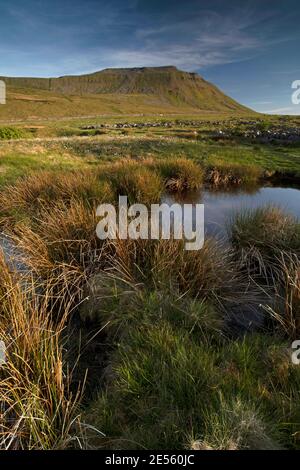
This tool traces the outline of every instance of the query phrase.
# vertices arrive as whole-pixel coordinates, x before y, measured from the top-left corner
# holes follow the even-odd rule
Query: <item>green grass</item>
[[[163,189],[163,184],[162,180],[157,172],[146,164],[142,165],[134,161],[125,159],[116,164],[108,166],[101,171],[99,177],[105,181],[107,180],[111,185],[115,195],[115,200],[118,201],[118,196],[128,196],[128,204],[142,203],[144,204],[159,203],[160,201]]]
[[[201,444],[203,448],[226,449],[267,449],[298,446],[293,433],[299,428],[299,369],[292,365],[286,350],[287,344],[282,340],[264,335],[256,335],[235,341],[224,338],[221,333],[211,335],[202,322],[209,307],[202,306],[198,322],[189,317],[189,302],[164,295],[164,302],[160,300],[158,309],[156,293],[144,293],[143,302],[139,303],[140,318],[129,322],[127,328],[120,328],[116,339],[118,347],[113,355],[105,391],[87,408],[86,417],[106,434],[107,438],[95,439],[95,445],[105,448],[142,449],[176,449],[195,448]],[[130,313],[130,303],[125,310],[123,302],[123,316]]]
[[[0,140],[9,140],[25,138],[27,135],[24,131],[24,130],[13,127],[0,127]]]
[[[162,176],[164,180],[166,189],[169,191],[178,191],[197,190],[202,186],[203,182],[203,171],[200,166],[196,164],[192,161],[187,159],[181,158],[182,159],[176,158],[178,159],[166,159],[162,161],[158,162],[157,167]]]
[[[36,294],[41,288],[37,281],[29,277],[27,281],[18,279],[12,269],[6,265],[2,251],[0,257],[1,272],[0,295],[0,338],[6,346],[6,362],[1,364],[0,377],[0,388],[2,412],[0,418],[1,433],[0,438],[0,450],[43,450],[75,448],[85,441],[81,426],[83,425],[80,418],[80,401],[82,386],[72,389],[72,373],[68,367],[67,359],[63,352],[62,334],[69,320],[70,311],[66,297],[59,321],[54,319],[54,312],[49,305],[51,294],[47,287],[43,290],[43,297]]]
[[[19,430],[7,414],[1,416],[0,423],[9,439],[13,436],[14,448],[67,448],[79,442],[86,447],[117,449],[299,449],[300,417],[300,368],[292,364],[290,346],[299,333],[299,223],[275,209],[266,209],[237,215],[231,228],[232,248],[225,248],[214,240],[207,240],[202,250],[187,253],[178,241],[118,240],[112,243],[97,240],[95,207],[101,202],[115,202],[121,193],[129,196],[131,202],[157,202],[163,190],[197,188],[206,183],[211,171],[225,185],[253,183],[261,179],[265,170],[300,173],[298,148],[269,145],[216,143],[207,139],[174,137],[171,129],[129,130],[128,136],[114,130],[103,135],[78,137],[82,120],[57,123],[36,131],[40,138],[0,144],[1,191],[0,195],[1,225],[11,236],[31,270],[27,281],[2,263],[0,337],[12,344],[5,376],[0,375],[0,391],[8,410],[13,410],[22,425]],[[242,332],[239,336],[229,329],[228,318],[249,308],[256,310],[262,302],[266,313],[264,328],[255,333]],[[83,357],[68,354],[69,349],[80,350],[80,340],[88,351]],[[87,373],[87,390],[80,402],[76,387],[85,381]],[[37,282],[25,297],[20,286],[32,281],[32,276]],[[83,439],[80,430],[88,429]],[[75,368],[76,376],[67,373]],[[56,137],[61,132],[68,137]]]
[[[205,174],[216,168],[219,173],[231,173],[238,180],[242,174],[252,181],[262,175],[271,175],[277,172],[279,177],[300,178],[300,150],[298,144],[261,144],[236,137],[233,141],[222,140],[218,142],[211,140],[208,133],[227,126],[234,129],[239,127],[247,129],[247,124],[242,124],[246,118],[231,118],[225,115],[215,116],[185,114],[179,115],[157,115],[126,116],[94,118],[45,121],[20,122],[16,128],[11,123],[9,127],[18,134],[23,133],[31,137],[19,142],[13,140],[1,142],[0,157],[0,184],[4,184],[6,180],[13,181],[31,169],[47,169],[52,167],[56,170],[61,168],[76,168],[124,158],[166,160],[171,161],[178,158],[187,158],[201,165]],[[147,122],[160,123],[160,127],[120,129],[112,128],[83,131],[82,126],[102,124],[113,125],[119,122]],[[280,126],[298,126],[297,118],[291,118],[284,120],[269,116],[267,121],[262,115],[256,118],[257,126],[267,127],[271,125]],[[163,127],[164,122],[173,122],[172,127]],[[218,119],[221,124],[213,124],[213,119]]]
[[[271,285],[274,301],[265,309],[275,322],[277,327],[290,337],[297,338],[300,332],[300,283],[299,274],[300,265],[299,261],[300,253],[300,224],[298,220],[284,213],[281,209],[267,206],[253,210],[244,211],[235,215],[231,223],[230,230],[231,241],[236,252],[236,256],[250,275],[259,279],[259,281],[265,283],[268,290]]]
[[[0,150],[0,184],[14,181],[19,177],[36,170],[52,169],[56,171],[64,169],[82,169],[99,164],[124,158],[143,159],[168,160],[171,166],[174,159],[183,158],[191,159],[202,167],[204,173],[209,174],[212,169],[218,169],[220,174],[231,174],[252,181],[264,175],[266,171],[270,173],[279,172],[281,176],[300,177],[300,156],[298,149],[288,148],[282,149],[274,147],[244,146],[239,147],[232,145],[221,146],[188,141],[184,142],[171,139],[136,138],[128,137],[109,139],[105,137],[73,139],[61,141],[55,139],[17,143],[4,144]]]
[[[61,151],[56,151],[52,152],[44,149],[38,145],[28,153],[19,147],[15,149],[12,148],[0,149],[0,186],[4,186],[11,183],[15,182],[17,179],[36,172],[46,170],[57,172],[86,169],[91,166],[92,158],[84,159],[80,157],[68,154]]]

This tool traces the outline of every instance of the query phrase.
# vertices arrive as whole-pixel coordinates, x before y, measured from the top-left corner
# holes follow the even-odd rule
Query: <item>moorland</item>
[[[96,235],[96,208],[101,202],[117,204],[119,195],[127,194],[129,202],[158,203],[167,193],[179,198],[190,192],[208,190],[214,193],[281,185],[297,187],[300,177],[300,121],[298,117],[261,115],[239,105],[206,82],[168,67],[163,70],[146,70],[146,77],[122,71],[86,79],[27,82],[25,78],[9,81],[8,105],[0,108],[0,218],[2,239],[0,294],[0,338],[7,346],[5,363],[0,368],[1,415],[0,420],[0,447],[4,449],[66,449],[70,448],[125,449],[300,449],[300,366],[291,362],[292,342],[300,336],[300,221],[281,207],[270,205],[238,212],[226,223],[227,243],[209,234],[202,249],[195,252],[186,251],[179,240],[99,240]],[[258,324],[250,320],[258,315],[261,320]],[[244,315],[250,322],[239,322]]]

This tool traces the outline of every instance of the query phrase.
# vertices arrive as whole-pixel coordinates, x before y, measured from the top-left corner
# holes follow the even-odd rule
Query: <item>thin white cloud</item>
[[[275,114],[294,115],[300,115],[300,106],[296,106],[292,107],[285,107],[274,109],[263,111],[262,112],[269,114]]]
[[[253,101],[252,106],[256,105],[260,106],[258,105],[269,105],[273,103],[272,101],[257,101],[259,102],[254,102]]]
[[[93,15],[88,1],[84,8],[79,35],[77,23],[58,24],[54,22],[47,23],[48,17],[44,15],[34,26],[34,19],[23,9],[19,11],[12,10],[11,15],[25,27],[33,26],[42,28],[50,34],[47,42],[40,40],[28,47],[27,44],[4,48],[0,46],[1,66],[0,75],[17,75],[22,62],[22,75],[49,76],[86,73],[109,67],[128,67],[173,65],[185,70],[192,71],[214,66],[243,61],[254,57],[281,40],[269,34],[268,29],[259,24],[272,16],[273,12],[256,11],[250,8],[240,7],[222,14],[215,11],[204,10],[196,1],[190,8],[181,8],[176,17],[176,6],[168,15],[163,15],[155,22],[153,18],[148,19],[138,14],[134,9],[138,0],[131,0],[125,13],[120,8],[120,3],[112,1],[103,6],[101,13],[97,9]],[[133,29],[130,36],[122,36],[123,27]],[[76,9],[70,13],[70,17],[78,16],[80,12]]]
[[[231,24],[219,15],[214,14],[212,18],[199,18],[189,23],[183,22],[173,24],[153,30],[138,30],[136,34],[138,38],[143,39],[144,43],[141,51],[132,50],[126,54],[130,57],[135,58],[142,53],[146,58],[154,60],[153,65],[161,63],[173,63],[179,67],[197,69],[213,65],[224,64],[247,58],[247,52],[257,53],[257,50],[262,47],[261,41],[257,38],[247,34]],[[164,41],[166,33],[168,36],[167,47]],[[116,55],[120,58],[120,53]]]

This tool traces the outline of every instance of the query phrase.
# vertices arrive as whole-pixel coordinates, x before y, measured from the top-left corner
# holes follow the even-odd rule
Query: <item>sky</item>
[[[300,114],[300,106],[292,103],[292,82],[300,79],[300,4],[299,0],[149,0],[0,0],[0,76],[24,76],[45,77],[87,73],[111,67],[128,67],[174,65],[183,70],[196,72],[219,87],[223,91],[241,103],[261,112],[281,114]]]

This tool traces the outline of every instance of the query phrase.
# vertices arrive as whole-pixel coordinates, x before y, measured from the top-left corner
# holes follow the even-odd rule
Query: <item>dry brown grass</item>
[[[72,376],[64,357],[61,336],[69,317],[70,309],[67,298],[64,299],[64,308],[58,321],[54,321],[50,307],[51,302],[49,291],[45,290],[39,295],[39,286],[30,278],[20,280],[16,274],[10,272],[1,253],[0,261],[1,277],[0,293],[1,297],[0,338],[6,346],[6,362],[0,368],[0,400],[1,404],[0,425],[0,446],[1,450],[32,449],[64,449],[70,447],[78,447],[83,445],[79,408],[81,393],[80,389],[72,393],[70,388]]]
[[[183,158],[178,158],[174,159],[167,159],[160,161],[156,164],[158,170],[161,174],[164,180],[165,187],[168,191],[175,192],[180,192],[190,190],[194,190],[198,189],[202,186],[203,180],[203,170],[201,166],[191,160]]]
[[[267,286],[273,294],[274,301],[265,308],[279,327],[279,331],[283,332],[292,338],[296,338],[300,331],[300,285],[299,281],[300,265],[300,225],[298,221],[278,208],[268,206],[251,211],[245,211],[235,216],[231,229],[231,237],[240,263],[249,275],[254,276]]]
[[[63,304],[65,297],[74,305],[82,300],[83,290],[86,280],[90,274],[106,266],[106,254],[112,245],[98,239],[96,235],[96,208],[92,205],[85,204],[79,200],[73,200],[68,203],[61,202],[49,204],[46,209],[41,209],[38,219],[34,221],[33,227],[19,223],[11,233],[11,238],[20,254],[20,261],[25,262],[27,267],[40,282],[46,283],[48,288],[56,302]]]
[[[56,201],[62,201],[69,204],[71,200],[75,199],[91,203],[95,202],[99,204],[103,201],[108,202],[112,199],[112,190],[108,181],[100,181],[99,169],[96,171],[89,170],[54,174],[56,173],[42,171],[23,179],[19,179],[16,184],[6,187],[0,194],[0,200],[2,216],[2,223],[6,223],[12,219],[16,213],[20,212],[25,217],[30,218],[38,214],[40,210],[52,205]]]
[[[239,399],[232,400],[231,402],[226,403],[223,397],[220,395],[220,405],[218,412],[208,409],[204,416],[204,425],[205,431],[203,440],[192,440],[190,448],[197,451],[206,450],[225,450],[229,451],[240,450],[273,450],[280,449],[280,444],[273,440],[269,435],[269,429],[253,404],[243,402]]]
[[[300,259],[295,255],[282,252],[277,261],[277,277],[274,282],[275,298],[275,306],[266,306],[265,309],[274,321],[279,333],[283,333],[292,339],[298,339],[300,332]]]
[[[130,204],[139,203],[149,204],[154,203],[159,203],[163,188],[163,183],[158,173],[153,166],[152,160],[146,159],[148,160],[137,161],[130,159],[123,159],[105,168],[103,167],[101,171],[102,178],[110,182],[113,188],[115,195],[115,200],[117,200],[119,195],[127,196]]]
[[[261,293],[240,270],[230,249],[226,249],[213,239],[207,239],[202,249],[197,251],[185,251],[182,241],[174,240],[117,240],[114,244],[113,255],[109,257],[110,271],[119,279],[123,280],[131,285],[140,285],[159,290],[172,289],[196,299],[212,301],[220,310],[225,311],[238,306],[242,307],[246,304],[250,307],[258,306]]]
[[[243,184],[253,185],[257,183],[263,174],[262,169],[259,167],[254,165],[248,164],[233,163],[233,162],[228,163],[222,160],[215,160],[214,165],[210,166],[206,169],[206,174],[205,178],[208,183],[215,187],[226,187],[239,186]]]

